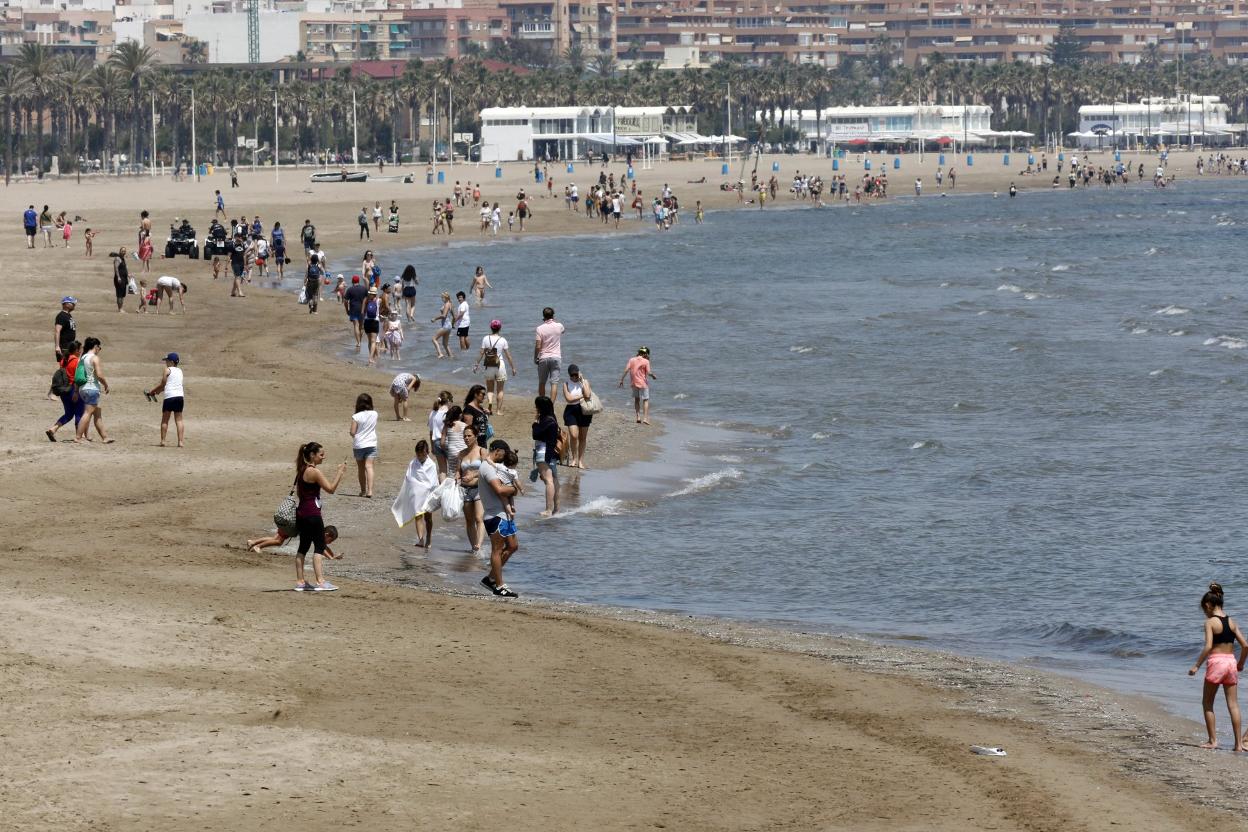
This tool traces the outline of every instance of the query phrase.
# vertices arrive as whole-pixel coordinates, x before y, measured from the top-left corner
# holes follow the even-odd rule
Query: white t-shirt
[[[161,276],[156,283],[157,287],[173,289],[175,291],[179,291],[182,284],[178,278],[170,276]]]
[[[181,369],[177,366],[168,368],[168,375],[166,379],[163,394],[163,399],[167,400],[184,396],[183,373]]]
[[[481,344],[481,349],[494,349],[498,351],[500,365],[504,359],[503,352],[509,349],[509,344],[505,337],[491,333],[483,337]]]
[[[456,311],[457,317],[456,326],[460,328],[466,328],[470,326],[470,318],[469,305],[466,300],[459,304]]]
[[[431,437],[435,442],[441,439],[443,434],[445,418],[447,411],[446,406],[430,412],[428,420],[428,425]]]
[[[356,412],[352,417],[357,429],[353,438],[353,449],[377,448],[376,428],[379,414],[374,410]]]

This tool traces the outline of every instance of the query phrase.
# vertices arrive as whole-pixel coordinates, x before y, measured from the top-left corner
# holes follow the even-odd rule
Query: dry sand
[[[132,239],[140,208],[152,210],[157,230],[185,212],[203,229],[222,176],[198,184],[145,181],[27,184],[8,189],[11,226],[0,242],[15,287],[0,304],[0,382],[8,392],[0,420],[4,483],[0,519],[10,538],[0,610],[0,695],[6,706],[0,761],[0,830],[366,829],[1007,830],[1201,829],[1243,825],[1230,811],[1244,784],[1239,760],[1194,750],[1192,723],[1174,723],[1140,703],[1018,668],[938,654],[672,617],[613,618],[571,607],[424,592],[348,580],[332,595],[295,594],[288,557],[241,553],[240,540],[269,526],[301,440],[323,440],[335,461],[350,454],[346,426],[354,394],[368,389],[383,402],[389,376],[337,358],[323,344],[346,336],[336,308],[311,320],[286,294],[256,289],[240,301],[191,261],[153,266],[189,281],[189,315],[140,316],[113,312],[109,258],[83,259],[78,235],[69,250],[24,251],[16,217],[30,201],[86,216],[101,255]],[[353,219],[360,205],[398,198],[405,211],[446,191],[419,185],[318,186],[312,199],[304,173],[248,174],[226,207],[285,221],[294,236],[305,215],[317,222],[332,258],[358,253]],[[78,295],[79,334],[103,337],[103,366],[113,385],[103,413],[116,445],[49,444],[41,433],[60,409],[43,398],[51,372],[51,322],[63,293]],[[174,348],[186,357],[188,448],[156,448],[159,413],[139,392],[159,380],[160,356]],[[396,535],[384,510],[407,455],[385,454],[371,524],[344,522],[343,552],[389,543]],[[684,199],[720,204],[709,162],[638,173],[648,186],[666,176]],[[648,440],[619,418],[598,431],[591,462],[609,466],[646,452]],[[416,397],[415,423],[382,422],[382,448],[405,448],[420,434],[429,385]],[[584,231],[584,220],[538,203],[534,229],[542,234]],[[364,500],[340,495],[326,499],[327,521],[364,517]],[[530,414],[518,394],[498,434],[523,440]],[[534,386],[526,354],[528,324],[511,327],[524,390]],[[970,744],[1006,745],[1004,760],[973,756]],[[513,165],[500,187],[509,193],[529,175]],[[958,183],[998,189],[997,172]],[[420,311],[427,310],[438,281],[425,277]],[[408,223],[398,243],[427,240]],[[711,179],[701,190],[679,184],[704,174]]]

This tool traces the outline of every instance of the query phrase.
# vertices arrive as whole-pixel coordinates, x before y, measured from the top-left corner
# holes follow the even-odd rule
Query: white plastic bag
[[[309,301],[308,300],[306,287],[301,288],[298,298],[298,303],[302,305],[306,305]]]
[[[463,491],[452,478],[444,481],[440,487],[441,515],[444,520],[449,521],[461,518],[463,514]]]

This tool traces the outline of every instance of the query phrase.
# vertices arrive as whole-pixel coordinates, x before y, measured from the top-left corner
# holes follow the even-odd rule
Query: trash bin
[[[502,170],[501,166],[495,166],[495,178],[502,178]]]
[[[437,183],[442,185],[445,181],[445,172],[440,170],[437,173]]]

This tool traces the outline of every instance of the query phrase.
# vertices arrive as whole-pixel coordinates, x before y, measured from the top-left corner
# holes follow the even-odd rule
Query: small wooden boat
[[[366,182],[368,178],[368,173],[364,171],[348,171],[344,169],[338,172],[326,172],[316,173],[311,175],[311,182],[316,183],[346,182],[359,183]]]

